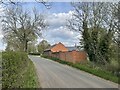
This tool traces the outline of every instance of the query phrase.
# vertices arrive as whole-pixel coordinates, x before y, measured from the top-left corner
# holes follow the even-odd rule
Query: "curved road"
[[[114,83],[100,78],[96,76],[90,74],[83,71],[78,70],[74,68],[70,67],[66,65],[61,64],[47,59],[42,58],[38,56],[29,56],[29,57],[33,62],[36,68],[37,73],[41,87],[44,88],[118,88],[118,85]]]

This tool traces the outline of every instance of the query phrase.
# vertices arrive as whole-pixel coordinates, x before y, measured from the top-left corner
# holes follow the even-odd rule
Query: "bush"
[[[106,68],[110,71],[114,71],[112,72],[118,71],[119,67],[120,69],[118,61],[114,60],[111,60],[110,64],[107,65],[108,68]]]
[[[2,55],[2,88],[33,88],[37,87],[37,83],[38,84],[36,75],[33,63],[31,62],[33,61],[30,61],[26,53],[22,52],[3,52]]]

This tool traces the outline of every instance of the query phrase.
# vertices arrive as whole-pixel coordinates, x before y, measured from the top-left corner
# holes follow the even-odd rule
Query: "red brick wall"
[[[66,53],[64,52],[59,52],[59,56],[61,57],[58,57],[62,60],[66,60],[65,56],[66,58]]]
[[[67,51],[65,52],[55,52],[50,55],[53,57],[55,57],[60,59],[63,60],[74,63],[84,62],[83,61],[87,60],[87,56],[86,52],[82,51]]]

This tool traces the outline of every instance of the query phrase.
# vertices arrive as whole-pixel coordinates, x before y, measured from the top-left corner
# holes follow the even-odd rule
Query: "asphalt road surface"
[[[42,58],[38,56],[29,56],[29,57],[33,62],[35,66],[37,73],[40,84],[41,87],[44,88],[118,88],[118,85],[117,84],[103,79],[93,75],[85,72],[83,71],[78,70],[69,66],[61,64],[57,62],[52,61],[47,59]]]

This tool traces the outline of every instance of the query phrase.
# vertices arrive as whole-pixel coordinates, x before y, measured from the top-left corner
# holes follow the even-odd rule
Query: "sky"
[[[79,33],[74,31],[70,31],[66,26],[67,24],[67,20],[71,18],[72,18],[72,13],[74,12],[74,8],[71,6],[70,2],[54,2],[50,3],[52,8],[48,9],[43,5],[39,3],[33,2],[27,2],[25,3],[21,3],[21,4],[25,10],[29,10],[30,11],[34,8],[32,7],[36,7],[38,11],[39,11],[43,14],[44,14],[45,17],[49,25],[49,27],[45,30],[42,31],[42,37],[38,39],[38,44],[41,40],[45,39],[46,40],[52,45],[56,43],[61,42],[66,46],[74,46],[76,43],[78,46],[79,42],[80,33],[79,35]],[[0,50],[6,49],[5,48],[6,45],[1,41],[3,36],[1,30],[0,31]],[[2,8],[0,11],[1,14],[2,10]]]
[[[5,49],[5,47],[4,43],[2,39],[3,37],[1,25],[2,24],[0,23],[0,47],[0,51]],[[0,16],[3,14],[3,9],[1,5],[0,6]],[[1,20],[1,19],[0,17],[0,20],[1,23]]]

